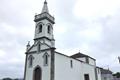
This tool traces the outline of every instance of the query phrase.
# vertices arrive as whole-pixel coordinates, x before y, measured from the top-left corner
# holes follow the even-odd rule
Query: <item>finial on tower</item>
[[[45,0],[44,3],[43,10],[42,8],[42,13],[47,12],[45,13],[49,13],[49,12],[47,4],[47,1]]]
[[[44,3],[47,3],[47,1],[45,0]]]
[[[30,47],[30,41],[28,41],[28,44],[26,46],[26,52]]]

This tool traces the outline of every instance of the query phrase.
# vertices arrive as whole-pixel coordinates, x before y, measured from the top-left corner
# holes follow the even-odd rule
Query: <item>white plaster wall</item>
[[[38,22],[36,22],[36,27],[38,23],[39,24],[41,21],[43,23],[42,32],[38,34],[38,28],[39,27],[35,28],[35,38],[37,38],[45,36],[51,39],[52,39],[53,29],[51,26],[51,34],[48,34],[47,31],[47,26],[48,28],[47,24],[50,23],[48,20],[44,19],[45,20],[42,20]],[[53,24],[50,25],[53,26]]]
[[[53,24],[47,20],[44,20],[46,23],[45,31],[46,29],[45,35],[51,39],[52,39],[53,30],[52,25],[53,27]],[[47,31],[49,30],[47,30],[48,26],[49,23],[51,25],[50,32],[51,30],[50,35]]]
[[[45,43],[49,45],[50,47],[51,45],[52,44],[50,40],[45,39]]]
[[[95,67],[91,65],[85,64],[87,63],[83,63],[81,64],[82,66],[82,74],[84,75],[85,74],[89,74],[89,76],[90,80],[96,80],[95,71]]]
[[[49,47],[47,45],[43,44],[41,46],[41,50],[48,49]]]
[[[29,52],[36,51],[37,51],[37,47],[35,46],[31,48]]]
[[[89,64],[94,65],[96,64],[94,63],[96,63],[94,59],[88,58],[89,62]],[[82,61],[85,62],[86,62],[86,57],[80,57],[82,58],[77,58],[77,59]]]
[[[93,65],[97,65],[94,63],[96,63],[94,59],[88,58],[89,60],[89,64]]]
[[[34,58],[33,62],[33,66],[31,67],[30,68],[28,62],[29,64],[29,62],[28,58],[27,60],[27,64],[26,68],[27,66],[26,71],[26,75],[25,80],[33,80],[33,72],[36,66],[39,65],[41,67],[42,73],[42,80],[50,80],[50,60],[51,62],[50,55],[50,51],[47,51],[47,52],[49,55],[48,62],[48,66],[44,66],[43,59],[43,55],[45,52],[40,53],[38,54],[39,53],[33,54],[32,54]],[[28,54],[28,57],[27,58],[30,56]]]
[[[55,55],[55,80],[84,80],[84,74],[89,74],[90,80],[95,80],[95,75],[94,66],[92,66],[82,62],[76,60],[65,56],[57,53]],[[70,64],[70,60],[73,60],[73,68],[71,68]]]
[[[42,43],[44,44],[41,44],[41,50],[48,49],[49,48],[46,44]],[[31,48],[29,52],[35,51],[39,51],[37,50],[38,48],[36,47],[38,47],[36,44],[35,46]]]
[[[101,80],[101,72],[99,68],[97,68],[97,74],[98,80]]]
[[[81,78],[81,66],[79,61],[76,61],[71,58],[66,57],[62,55],[56,53],[55,56],[55,80],[80,80]],[[70,60],[73,60],[73,68],[71,68],[70,64]]]
[[[76,58],[79,60],[86,62],[86,61],[85,57],[81,58]]]

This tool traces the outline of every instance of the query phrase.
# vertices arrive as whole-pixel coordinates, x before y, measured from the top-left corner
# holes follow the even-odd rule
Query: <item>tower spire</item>
[[[44,1],[47,2],[46,0]]]
[[[47,12],[45,13],[49,13],[49,12],[47,4],[47,1],[45,0],[44,3],[44,5],[42,9],[42,13]]]

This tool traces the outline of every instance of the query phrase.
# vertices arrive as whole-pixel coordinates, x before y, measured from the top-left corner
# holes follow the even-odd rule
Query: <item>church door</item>
[[[39,67],[35,68],[34,73],[34,78],[33,76],[34,79],[32,80],[41,80],[41,69],[42,68]]]
[[[89,74],[85,74],[84,76],[84,80],[91,80],[89,78]]]

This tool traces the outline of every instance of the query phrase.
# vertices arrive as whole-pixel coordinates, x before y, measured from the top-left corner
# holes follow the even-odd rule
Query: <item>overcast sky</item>
[[[54,16],[56,24],[54,26],[54,34],[57,51],[58,51],[67,55],[71,55],[80,51],[81,52],[90,56],[96,59],[97,65],[101,67],[108,68],[114,72],[119,71],[120,71],[120,64],[118,64],[118,60],[117,57],[120,56],[120,4],[120,0],[47,0],[50,14]],[[35,13],[41,13],[41,8],[42,10],[44,0],[0,0],[0,78],[7,77],[19,78],[23,78],[24,70],[25,55],[26,45],[28,41],[31,41],[31,45],[33,42],[35,25],[34,20],[33,22]]]

